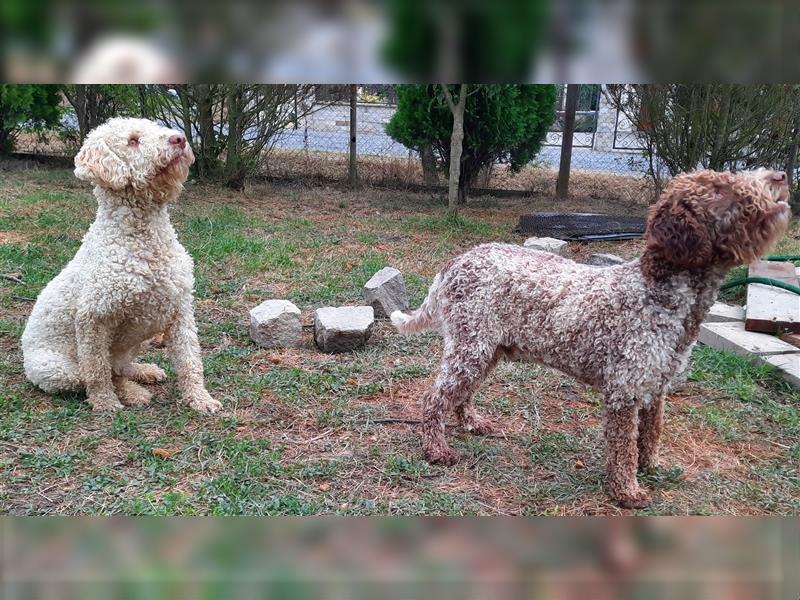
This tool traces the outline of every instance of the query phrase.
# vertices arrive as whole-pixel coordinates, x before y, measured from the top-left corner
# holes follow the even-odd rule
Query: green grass
[[[32,300],[72,257],[93,217],[94,203],[89,190],[66,170],[11,172],[0,181],[0,231],[16,235],[0,245],[0,273],[21,273],[24,283],[0,282],[0,512],[13,514],[296,515],[331,513],[353,515],[618,514],[605,494],[601,396],[556,371],[524,363],[503,363],[476,396],[476,406],[500,427],[498,436],[478,437],[461,432],[448,417],[447,437],[461,459],[453,468],[430,465],[422,459],[419,424],[387,421],[420,419],[420,399],[436,372],[442,344],[438,335],[398,336],[385,321],[376,322],[368,347],[351,354],[329,356],[315,350],[307,327],[302,348],[283,351],[261,350],[248,339],[248,310],[268,297],[289,298],[302,308],[306,325],[317,306],[361,303],[363,283],[376,271],[388,264],[402,269],[413,307],[420,303],[435,272],[453,255],[486,240],[520,241],[510,233],[529,201],[466,208],[458,219],[446,218],[440,198],[386,192],[347,194],[337,190],[282,186],[257,188],[247,197],[230,197],[227,191],[191,185],[171,213],[178,235],[195,261],[196,313],[208,389],[227,407],[221,416],[203,417],[180,405],[173,370],[162,349],[151,350],[142,358],[166,368],[168,382],[153,386],[153,403],[111,415],[92,413],[80,393],[49,396],[28,385],[22,372],[19,340]],[[663,467],[640,478],[655,494],[654,505],[636,514],[797,513],[800,509],[800,483],[795,466],[800,460],[800,394],[767,368],[754,366],[735,356],[698,346],[693,353],[688,387],[678,402],[668,403]],[[705,445],[695,465],[689,457],[698,439]]]

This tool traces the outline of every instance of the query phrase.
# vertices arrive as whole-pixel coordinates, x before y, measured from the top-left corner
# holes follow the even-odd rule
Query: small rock
[[[587,262],[587,264],[595,266],[611,266],[623,264],[628,261],[614,254],[602,253],[595,253],[590,256]]]
[[[371,335],[374,322],[374,309],[370,306],[360,306],[358,307],[332,307],[320,308],[315,311],[314,334],[315,341],[318,347],[325,352],[336,353],[354,350],[365,345]]]
[[[392,267],[385,267],[373,275],[363,288],[363,292],[367,303],[372,306],[377,317],[387,317],[397,310],[406,311],[409,307],[409,303],[404,280],[400,271]]]
[[[275,348],[296,347],[302,344],[302,330],[300,318],[301,312],[299,308],[292,303],[285,300],[274,299],[266,301],[254,308],[250,312],[251,323],[250,328],[250,336],[259,346],[267,348]]]
[[[568,242],[559,239],[547,237],[532,237],[525,240],[523,246],[530,249],[547,252],[562,256],[567,256],[568,252]]]

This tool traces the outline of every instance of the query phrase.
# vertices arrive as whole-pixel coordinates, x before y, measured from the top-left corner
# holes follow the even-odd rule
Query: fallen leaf
[[[281,357],[277,355],[271,355],[269,358],[270,362],[274,364],[280,364],[282,361]]]
[[[584,464],[582,460],[578,459],[577,459],[574,464],[574,468],[577,469],[583,469],[585,465]]]
[[[349,385],[357,385],[357,383],[356,379],[352,378],[348,378],[345,382]]]
[[[152,454],[165,459],[170,457],[173,452],[167,449],[157,447],[152,449]]]

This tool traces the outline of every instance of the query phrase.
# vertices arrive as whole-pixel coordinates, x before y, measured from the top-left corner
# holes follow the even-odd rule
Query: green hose
[[[772,255],[774,256],[769,256],[764,259],[770,261],[791,262],[796,261],[800,261],[800,256],[794,255]]]
[[[725,284],[721,286],[720,291],[752,283],[763,284],[780,288],[794,293],[800,295],[800,287],[795,286],[775,279],[759,277],[744,277]],[[773,255],[764,258],[768,261],[785,262],[800,261],[800,256],[794,255]]]
[[[757,277],[744,277],[722,285],[719,291],[723,291],[731,288],[753,283],[769,285],[783,289],[794,293],[800,295],[800,287],[789,284],[782,281],[769,278]]]

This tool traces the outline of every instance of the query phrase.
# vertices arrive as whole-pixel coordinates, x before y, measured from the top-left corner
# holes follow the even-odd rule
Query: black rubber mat
[[[635,239],[643,236],[646,224],[646,219],[639,217],[601,214],[597,213],[575,213],[543,212],[521,216],[515,232],[543,237],[551,237],[566,240],[581,241],[627,239]]]

